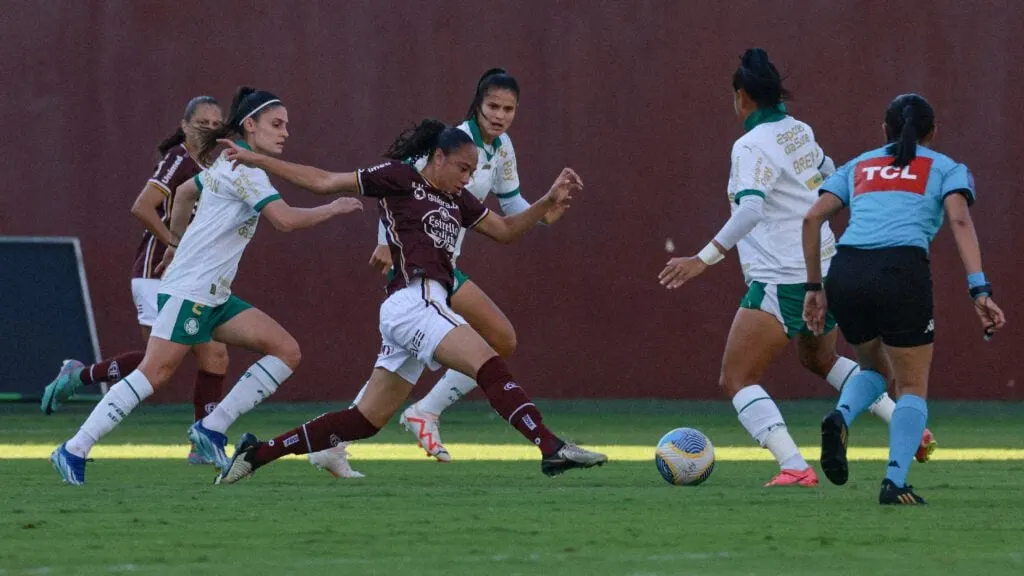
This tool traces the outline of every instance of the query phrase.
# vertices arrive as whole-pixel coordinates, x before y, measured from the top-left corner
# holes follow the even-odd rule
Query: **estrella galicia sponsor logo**
[[[442,248],[450,253],[454,252],[459,233],[461,229],[460,221],[445,207],[439,207],[423,216],[422,221],[424,225],[424,232],[433,240],[434,248]]]

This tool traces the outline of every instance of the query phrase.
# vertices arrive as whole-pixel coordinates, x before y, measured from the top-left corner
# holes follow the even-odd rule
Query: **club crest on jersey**
[[[199,331],[199,321],[195,318],[188,318],[184,323],[183,328],[186,334],[190,336],[195,336]]]
[[[443,248],[449,252],[454,252],[455,247],[461,227],[460,221],[445,207],[439,207],[423,216],[422,221],[424,225],[424,231],[433,241],[435,248]]]
[[[924,196],[926,190],[933,159],[925,157],[916,157],[908,166],[902,167],[892,166],[893,156],[883,156],[862,161],[856,164],[854,180],[854,196],[866,193],[881,192],[905,192]]]
[[[413,182],[413,195],[416,200],[425,200],[427,193],[424,185],[418,182]]]

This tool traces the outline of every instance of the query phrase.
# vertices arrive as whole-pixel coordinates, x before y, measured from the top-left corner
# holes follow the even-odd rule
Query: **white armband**
[[[698,253],[697,257],[707,265],[712,265],[717,263],[724,259],[724,255],[713,243],[709,243]]]
[[[836,171],[836,167],[834,163],[833,159],[826,155],[819,166],[818,169],[822,176],[827,179],[829,177]]]
[[[759,196],[751,194],[741,198],[739,205],[730,218],[713,239],[726,250],[732,249],[737,243],[754,229],[764,216],[764,200]]]

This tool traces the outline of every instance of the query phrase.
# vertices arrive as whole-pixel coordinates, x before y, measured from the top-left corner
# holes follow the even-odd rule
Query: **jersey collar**
[[[252,148],[242,139],[238,139],[234,141],[236,145],[252,152]]]
[[[760,124],[775,122],[782,120],[788,114],[784,103],[780,103],[779,105],[773,108],[760,108],[750,114],[744,122],[744,129],[747,133]]]
[[[489,146],[483,141],[481,132],[475,117],[467,121],[474,142],[476,146],[485,152],[487,160],[491,160],[493,156],[497,151],[501,144],[501,138],[499,137],[495,139],[493,145]]]

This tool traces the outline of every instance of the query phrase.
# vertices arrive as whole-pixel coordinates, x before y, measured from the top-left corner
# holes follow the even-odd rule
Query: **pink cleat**
[[[782,469],[771,481],[764,485],[765,487],[784,486],[818,487],[819,483],[818,478],[813,468],[809,466],[809,467],[803,470]]]
[[[933,453],[936,449],[937,443],[933,435],[930,430],[926,429],[923,434],[920,445],[915,455],[916,461],[923,463],[929,461]]]

